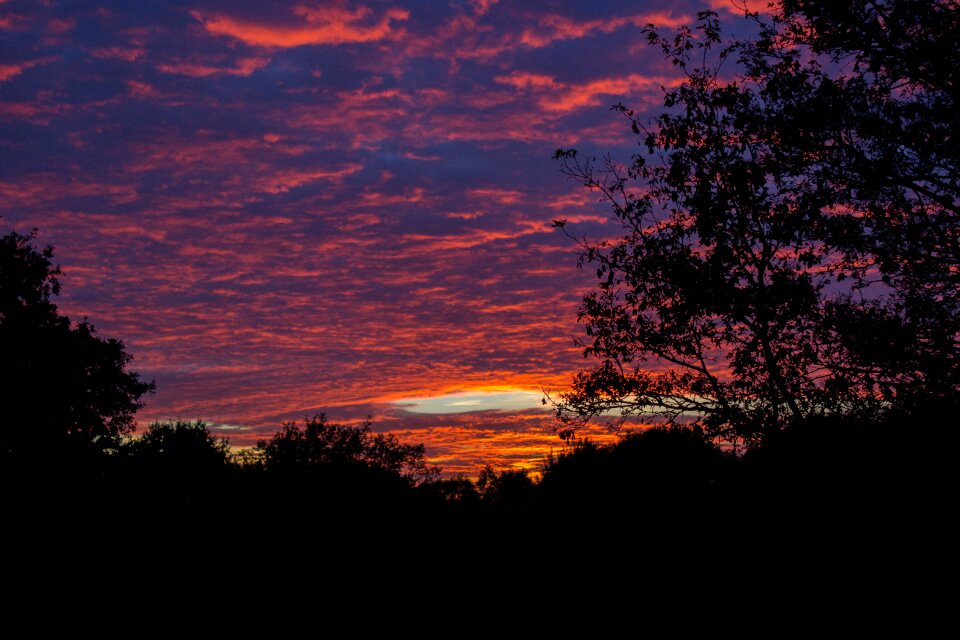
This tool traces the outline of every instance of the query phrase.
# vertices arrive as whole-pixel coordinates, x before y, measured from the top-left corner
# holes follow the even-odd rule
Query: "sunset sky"
[[[273,432],[282,422],[325,411],[332,420],[353,423],[371,415],[374,428],[427,444],[428,456],[449,471],[475,472],[479,464],[534,466],[552,448],[561,450],[550,413],[539,406],[543,388],[561,391],[584,361],[573,339],[583,334],[575,319],[579,300],[595,279],[589,270],[577,271],[574,243],[550,227],[554,218],[567,218],[574,233],[597,238],[617,232],[596,195],[562,176],[550,156],[560,146],[627,159],[637,148],[627,121],[608,110],[616,102],[654,114],[675,71],[640,33],[651,21],[667,29],[694,22],[696,11],[713,6],[736,14],[732,1],[617,2],[474,0],[327,2],[172,1],[168,2],[0,0],[0,233],[39,228],[38,245],[53,245],[63,273],[59,310],[77,321],[86,315],[103,336],[121,338],[134,359],[131,368],[158,385],[137,418],[140,425],[165,418],[205,419],[241,447]]]

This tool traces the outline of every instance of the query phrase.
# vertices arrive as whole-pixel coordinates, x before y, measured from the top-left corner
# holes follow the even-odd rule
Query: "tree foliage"
[[[328,422],[325,414],[319,414],[304,421],[302,426],[294,422],[287,423],[268,441],[261,441],[256,444],[266,470],[301,472],[319,468],[362,466],[374,470],[398,475],[415,485],[434,480],[439,477],[439,470],[425,461],[425,445],[403,444],[394,434],[373,434],[369,420],[357,428]]]
[[[53,265],[53,248],[38,250],[31,245],[35,234],[22,235],[12,232],[0,238],[0,401],[3,424],[0,430],[0,456],[15,457],[26,454],[48,456],[61,449],[90,448],[101,449],[117,446],[119,436],[133,430],[133,415],[142,405],[141,398],[154,387],[125,369],[131,360],[120,340],[100,338],[86,320],[75,324],[59,312],[51,297],[60,293],[59,268]]]
[[[579,317],[586,326],[585,352],[599,363],[580,373],[556,409],[566,436],[592,417],[606,413],[620,420],[636,415],[702,422],[708,434],[756,441],[797,420],[838,413],[872,415],[895,406],[906,408],[958,391],[960,254],[955,66],[947,62],[960,10],[955,2],[854,2],[836,6],[814,0],[796,0],[776,6],[773,17],[752,15],[756,37],[724,42],[717,14],[702,12],[697,29],[683,28],[669,38],[648,27],[647,36],[683,74],[683,82],[664,93],[667,111],[649,121],[622,105],[614,106],[640,138],[641,150],[628,165],[582,157],[573,150],[558,150],[565,171],[609,200],[623,235],[596,243],[580,238],[580,265],[595,265],[599,286],[585,296]]]
[[[177,421],[156,422],[148,426],[147,430],[141,435],[128,441],[124,447],[125,454],[134,464],[148,471],[166,471],[190,474],[218,472],[227,468],[230,462],[230,454],[229,443],[226,439],[213,435],[203,421],[189,422]]]

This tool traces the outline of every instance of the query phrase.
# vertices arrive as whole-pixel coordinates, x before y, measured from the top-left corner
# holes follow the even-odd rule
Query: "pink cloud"
[[[23,208],[41,206],[49,206],[62,200],[84,197],[103,197],[116,204],[126,204],[136,201],[138,197],[136,186],[132,184],[89,182],[67,179],[55,174],[44,173],[31,175],[28,179],[18,183],[0,182],[0,195],[7,202]]]
[[[61,34],[71,31],[74,27],[76,23],[76,20],[71,18],[55,18],[50,20],[47,24],[46,30],[48,33]]]
[[[158,65],[157,69],[164,73],[183,75],[198,78],[207,77],[215,75],[229,75],[247,77],[270,63],[272,57],[266,56],[241,57],[233,66],[225,67],[186,61]]]
[[[484,15],[489,12],[493,5],[497,4],[499,0],[469,0],[469,3],[475,15],[480,16]]]
[[[139,47],[108,47],[104,48],[99,48],[90,50],[90,55],[98,59],[119,59],[128,62],[134,62],[142,58],[146,55],[146,50]]]
[[[45,57],[12,64],[0,64],[0,82],[9,80],[23,73],[24,71],[33,67],[49,64],[57,60],[57,57]]]
[[[292,189],[320,180],[339,181],[347,176],[362,170],[362,164],[351,164],[340,168],[328,170],[292,170],[282,171],[254,182],[254,187],[258,190],[273,194],[288,192]]]
[[[153,99],[161,97],[162,94],[154,87],[148,83],[136,80],[127,80],[128,92],[132,97],[142,99]]]

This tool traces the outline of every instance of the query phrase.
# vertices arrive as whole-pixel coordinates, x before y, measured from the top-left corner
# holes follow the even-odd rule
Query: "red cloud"
[[[254,56],[239,59],[233,67],[222,67],[193,62],[178,62],[171,64],[162,64],[157,67],[160,72],[182,75],[193,77],[206,77],[219,74],[241,76],[245,77],[266,66],[272,59],[268,56]]]
[[[643,27],[651,23],[663,27],[675,28],[689,23],[690,18],[686,16],[677,17],[664,13],[651,13],[607,19],[580,22],[561,15],[548,15],[538,19],[536,26],[525,29],[521,37],[521,42],[531,47],[538,48],[546,46],[556,41],[569,39],[582,38],[595,32],[610,33],[626,26]]]
[[[679,80],[675,78],[665,78],[631,74],[621,77],[603,78],[580,84],[571,84],[559,82],[550,76],[520,72],[515,72],[507,76],[497,76],[495,82],[512,86],[522,91],[535,94],[541,107],[549,112],[569,112],[586,107],[595,106],[601,103],[600,96],[614,96],[627,97],[641,92],[658,91],[661,86],[676,84]]]
[[[291,189],[320,180],[338,181],[347,176],[362,170],[362,164],[350,164],[339,169],[325,170],[290,170],[282,171],[255,181],[254,186],[257,190],[272,194],[283,193],[287,192]]]
[[[338,44],[372,42],[382,40],[395,34],[393,22],[409,19],[409,12],[402,9],[389,9],[377,20],[370,22],[371,10],[365,7],[357,7],[354,11],[344,7],[331,6],[309,7],[300,5],[294,9],[293,13],[303,19],[300,23],[283,25],[257,23],[220,14],[205,16],[196,11],[191,13],[212,34],[233,37],[249,45],[285,48],[319,44],[334,45]]]

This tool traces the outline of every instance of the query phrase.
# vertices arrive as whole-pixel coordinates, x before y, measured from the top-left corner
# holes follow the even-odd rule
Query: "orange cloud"
[[[286,48],[306,45],[358,43],[379,41],[396,34],[393,23],[409,19],[409,11],[393,8],[389,9],[377,20],[370,22],[371,10],[361,6],[352,11],[346,7],[330,6],[309,7],[302,5],[294,8],[293,13],[303,19],[301,23],[289,25],[262,24],[223,15],[204,16],[198,12],[190,12],[211,34],[233,37],[249,45]]]
[[[742,15],[746,12],[757,13],[769,13],[771,2],[768,0],[707,0],[710,8],[716,10],[723,10],[733,14]]]
[[[467,195],[471,198],[490,198],[501,204],[513,204],[519,201],[525,194],[522,192],[515,190],[488,188],[474,188],[467,191]]]

